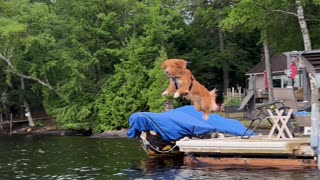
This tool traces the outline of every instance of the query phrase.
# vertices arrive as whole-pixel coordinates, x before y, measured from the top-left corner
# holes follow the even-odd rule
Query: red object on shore
[[[294,63],[291,63],[290,70],[291,72],[290,77],[291,79],[295,79],[296,73],[296,67]]]

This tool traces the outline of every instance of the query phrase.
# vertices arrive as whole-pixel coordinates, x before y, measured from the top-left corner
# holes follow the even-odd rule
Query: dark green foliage
[[[181,104],[179,103],[181,102],[173,100],[173,98],[169,96],[165,97],[161,96],[162,92],[166,90],[169,84],[169,80],[162,70],[160,68],[161,64],[167,59],[168,59],[165,51],[163,49],[160,53],[160,56],[156,60],[154,63],[154,68],[149,71],[148,76],[149,74],[149,79],[147,80],[151,83],[150,84],[146,90],[145,88],[143,94],[147,101],[147,106],[149,111],[154,112],[162,112],[164,107],[164,103],[168,100],[172,100],[174,102],[174,106],[177,107]]]
[[[96,104],[98,112],[98,124],[94,127],[96,132],[100,132],[105,130],[118,129],[122,127],[128,127],[128,117],[134,112],[143,110],[146,102],[143,97],[142,90],[148,87],[148,76],[146,67],[140,62],[136,55],[137,51],[136,51],[138,43],[137,39],[132,39],[128,46],[130,48],[126,49],[128,55],[128,59],[122,59],[120,64],[115,66],[115,74],[109,78],[97,100]]]
[[[294,12],[294,1],[259,0],[259,6],[252,1],[217,0],[213,1],[193,0],[174,1],[170,0],[67,0],[50,1],[46,0],[2,0],[0,4],[0,77],[1,113],[7,113],[21,108],[23,98],[30,102],[32,111],[57,117],[56,121],[63,127],[71,128],[92,129],[97,132],[128,127],[128,119],[131,114],[138,111],[162,112],[164,101],[173,97],[161,97],[161,93],[167,88],[169,81],[160,68],[160,64],[168,58],[181,58],[189,61],[188,67],[199,81],[210,90],[214,88],[223,89],[223,67],[229,71],[229,87],[240,85],[244,88],[247,70],[260,61],[260,29],[268,31],[270,42],[274,53],[302,49],[303,45],[298,23],[295,17],[288,14],[271,11],[276,8]],[[312,42],[314,50],[320,47],[319,25],[319,0],[303,1]],[[219,33],[226,17],[234,17],[225,20],[229,25],[227,29],[232,31],[224,32],[224,52],[220,50]],[[22,74],[30,78],[25,80],[26,88],[22,90],[20,80]],[[243,11],[232,12],[233,7],[237,7],[239,1],[244,6]],[[190,102],[179,98],[175,103],[176,107]],[[12,65],[8,65],[4,58],[9,59]]]

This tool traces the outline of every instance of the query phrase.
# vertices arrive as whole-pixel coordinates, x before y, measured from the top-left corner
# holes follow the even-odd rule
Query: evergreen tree
[[[144,67],[136,54],[140,44],[136,38],[132,38],[129,44],[128,49],[124,49],[126,50],[128,55],[128,59],[121,59],[121,63],[115,66],[115,74],[109,78],[97,100],[96,105],[98,112],[98,122],[94,130],[97,132],[114,129],[119,129],[123,127],[128,127],[128,118],[131,114],[135,112],[144,110],[146,100],[143,97],[142,90],[148,86],[148,81],[147,70],[145,66]]]
[[[161,95],[164,90],[168,87],[169,83],[169,79],[160,68],[161,64],[166,60],[168,59],[165,50],[161,50],[159,56],[154,63],[154,68],[150,70],[148,74],[149,78],[148,80],[150,84],[148,88],[144,89],[144,95],[147,100],[147,106],[149,111],[152,112],[162,112],[164,107],[164,103],[168,100],[171,100],[174,104],[175,107],[179,106],[181,102],[178,101],[181,99],[175,100],[170,96],[168,97],[162,97]]]
[[[160,93],[165,90],[167,83],[160,86],[154,82],[155,74],[159,74],[161,71],[159,65],[160,61],[164,61],[165,55],[161,55],[158,62],[154,63],[155,59],[159,56],[159,52],[162,47],[169,46],[168,40],[181,32],[181,29],[176,29],[175,20],[179,16],[174,9],[168,10],[161,7],[166,4],[159,0],[155,1],[150,0],[145,2],[136,2],[137,13],[132,16],[134,20],[139,19],[136,22],[137,30],[129,40],[128,44],[116,52],[122,56],[121,63],[115,66],[115,72],[107,81],[103,87],[103,89],[96,102],[97,111],[99,120],[96,124],[95,131],[99,131],[113,129],[117,129],[128,126],[128,119],[131,114],[138,111],[146,111],[151,109],[157,111],[161,109],[163,100]],[[153,97],[157,96],[157,102],[151,103]],[[161,73],[162,80],[167,80]],[[149,70],[155,68],[148,74]]]

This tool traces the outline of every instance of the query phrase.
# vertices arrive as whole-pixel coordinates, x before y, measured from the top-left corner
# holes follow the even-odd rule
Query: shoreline
[[[45,136],[85,136],[91,138],[127,138],[127,129],[115,130],[106,131],[98,134],[93,134],[91,130],[87,130],[67,129],[62,129],[56,128],[56,127],[53,123],[49,123],[45,125],[40,127],[31,127],[27,125],[25,125],[14,127],[11,133],[3,128],[1,132],[0,130],[0,135],[24,135]]]

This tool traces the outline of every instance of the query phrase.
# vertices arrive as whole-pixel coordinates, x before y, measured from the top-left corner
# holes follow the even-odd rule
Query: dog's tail
[[[209,92],[211,96],[215,98],[217,96],[216,92],[217,94],[217,89],[215,88]]]
[[[211,90],[209,93],[212,98],[212,104],[211,108],[212,106],[212,111],[218,111],[219,107],[216,103],[216,99],[217,95],[216,93],[217,91],[216,87],[215,89]]]

